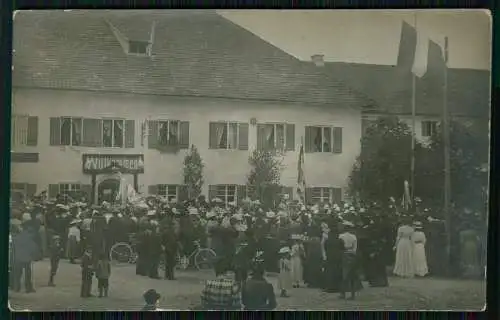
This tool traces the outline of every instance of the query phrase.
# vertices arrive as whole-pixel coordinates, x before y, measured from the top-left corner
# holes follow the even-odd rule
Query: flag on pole
[[[298,173],[297,188],[297,192],[299,196],[299,200],[301,203],[305,203],[305,196],[306,186],[304,170],[304,150],[303,143],[301,143],[299,154],[298,165]]]
[[[441,70],[442,61],[445,61],[447,53],[436,41],[432,40],[428,33],[418,28],[416,16],[415,14],[414,27],[403,21],[400,43],[400,50],[398,58],[398,64],[407,64],[406,60],[413,58],[411,70],[414,75],[421,78],[430,70],[434,74],[441,73]]]

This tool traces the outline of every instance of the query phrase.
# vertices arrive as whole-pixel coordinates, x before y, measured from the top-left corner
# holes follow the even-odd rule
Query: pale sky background
[[[392,65],[396,64],[402,22],[403,20],[413,25],[416,16],[418,32],[441,44],[446,35],[449,39],[449,67],[491,70],[491,15],[484,10],[322,10],[226,10],[217,12],[221,15],[288,53],[302,60],[309,60],[312,54],[323,54],[326,61]]]

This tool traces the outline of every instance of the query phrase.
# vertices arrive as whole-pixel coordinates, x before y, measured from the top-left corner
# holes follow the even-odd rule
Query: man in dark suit
[[[244,310],[272,310],[276,308],[276,301],[273,287],[264,277],[264,267],[262,262],[255,264],[252,274],[252,277],[243,284],[242,291],[242,303],[244,307]]]
[[[14,279],[13,287],[14,291],[19,292],[21,287],[21,279],[24,272],[25,289],[27,293],[35,292],[32,281],[32,262],[38,251],[38,247],[34,241],[33,232],[25,223],[22,231],[18,234],[13,236],[12,243],[14,264],[13,273],[13,281]]]

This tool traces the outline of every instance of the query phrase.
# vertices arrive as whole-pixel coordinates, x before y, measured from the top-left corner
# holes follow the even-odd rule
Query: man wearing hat
[[[63,254],[64,250],[62,246],[61,239],[59,235],[53,235],[51,240],[49,244],[50,258],[50,272],[48,286],[52,286],[53,287],[55,286],[54,281],[54,277],[56,276],[59,264],[59,262]]]
[[[165,273],[164,277],[168,280],[175,280],[174,271],[176,262],[176,258],[178,249],[178,245],[176,235],[174,231],[173,217],[167,215],[162,221],[161,235],[162,245],[164,256]]]
[[[161,296],[157,291],[153,289],[149,289],[149,290],[145,292],[143,296],[145,302],[145,306],[142,309],[142,311],[157,311],[158,309],[158,304],[161,297]]]
[[[357,238],[352,232],[354,224],[348,221],[344,221],[340,228],[343,232],[340,233],[339,237],[343,242],[344,246],[344,250],[342,258],[342,280],[341,293],[340,298],[345,300],[347,291],[351,291],[351,300],[355,299],[356,286],[357,280],[356,264],[357,242]]]
[[[32,281],[32,263],[37,250],[37,247],[32,234],[29,228],[23,228],[21,232],[12,237],[13,265],[13,290],[19,292],[21,287],[21,279],[24,272],[24,281],[26,293],[35,292]]]
[[[261,259],[260,263],[256,261],[253,265],[251,278],[244,282],[242,288],[242,303],[244,307],[244,310],[259,311],[273,310],[277,305],[273,287],[264,277],[265,270]]]

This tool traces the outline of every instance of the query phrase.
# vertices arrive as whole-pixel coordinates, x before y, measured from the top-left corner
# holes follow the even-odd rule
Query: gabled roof
[[[335,63],[325,63],[325,71],[333,77],[345,81],[347,85],[366,94],[370,98],[375,100],[379,108],[379,112],[385,112],[393,114],[411,114],[412,98],[412,74],[410,70],[399,66],[346,63]],[[490,99],[490,72],[482,70],[462,69],[449,68],[448,73],[448,105],[451,114],[456,116],[489,117]],[[441,115],[443,103],[443,94],[442,87],[427,74],[420,78],[416,78],[416,113],[420,115]]]
[[[54,11],[20,12],[14,22],[13,53],[13,86],[26,87],[125,92],[146,94],[230,98],[329,104],[345,107],[362,107],[373,104],[371,100],[349,88],[340,80],[332,81],[323,71],[309,64],[303,63],[242,28],[211,11],[185,11],[75,10],[70,12]],[[156,22],[151,58],[127,55],[112,31],[108,21],[129,39],[149,41],[152,22]]]

